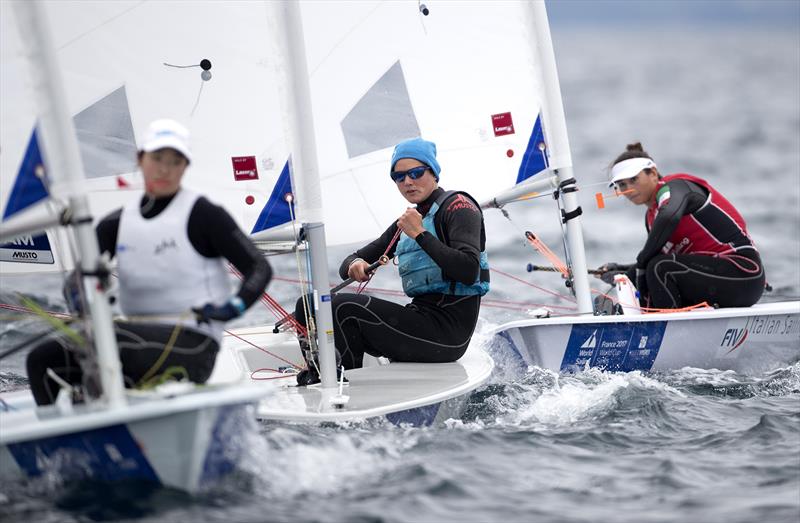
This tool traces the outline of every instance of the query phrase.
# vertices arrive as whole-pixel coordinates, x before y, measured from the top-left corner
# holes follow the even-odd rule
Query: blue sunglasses
[[[427,166],[419,166],[413,168],[406,171],[395,171],[390,173],[390,177],[394,182],[399,183],[403,181],[407,175],[413,180],[416,180],[424,175],[425,171],[431,169]]]

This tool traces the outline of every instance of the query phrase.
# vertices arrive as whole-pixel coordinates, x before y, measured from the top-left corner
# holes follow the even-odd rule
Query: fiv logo
[[[745,328],[737,329],[739,328],[729,328],[725,333],[719,347],[731,347],[728,353],[729,353],[741,346],[748,336],[748,330]]]

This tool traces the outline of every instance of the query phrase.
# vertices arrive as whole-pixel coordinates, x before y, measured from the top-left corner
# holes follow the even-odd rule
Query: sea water
[[[311,427],[277,423],[260,424],[252,434],[241,435],[250,450],[240,473],[195,498],[172,490],[132,486],[121,488],[66,484],[57,476],[1,486],[0,519],[7,521],[72,522],[97,520],[157,522],[355,521],[416,522],[434,521],[671,522],[797,522],[800,518],[800,363],[757,376],[691,368],[656,374],[590,372],[563,376],[535,368],[522,372],[498,359],[498,369],[488,384],[471,397],[466,414],[437,428],[408,428],[377,422]],[[653,30],[553,32],[576,174],[582,182],[581,200],[589,265],[631,261],[645,238],[643,209],[613,198],[602,211],[594,206],[594,192],[609,192],[603,183],[606,166],[630,141],[641,140],[664,173],[683,171],[706,177],[741,210],[764,258],[773,293],[765,300],[798,299],[800,287],[800,40],[796,25],[792,31],[716,30],[674,33]],[[523,230],[533,230],[560,253],[559,225],[553,200],[508,206],[510,222],[494,211],[486,214],[491,266],[528,282],[567,295],[557,275],[525,273],[527,262],[545,264],[524,241]],[[540,304],[569,305],[555,297],[495,272],[476,336]],[[63,307],[57,278],[2,278],[2,302],[16,301],[13,291],[23,291],[51,310]],[[277,276],[269,290],[286,305],[294,302],[296,272],[291,259],[272,258]],[[1,362],[0,391],[25,388],[23,352]],[[2,348],[13,346],[40,327],[35,320],[16,318],[2,322]],[[400,290],[395,275],[388,271],[373,281],[372,288]],[[266,312],[256,309],[233,326],[270,322]],[[332,260],[340,259],[348,252],[333,250]],[[445,170],[441,185],[451,188]]]

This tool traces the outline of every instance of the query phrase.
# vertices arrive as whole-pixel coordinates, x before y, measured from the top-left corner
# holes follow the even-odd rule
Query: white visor
[[[153,121],[146,131],[143,138],[140,150],[146,152],[151,152],[165,148],[169,148],[179,151],[190,163],[192,158],[191,151],[189,145],[189,132],[184,126],[174,120],[164,119]]]
[[[656,165],[651,158],[639,157],[622,161],[614,165],[610,174],[610,186],[612,186],[618,181],[635,177],[640,172],[645,169],[652,168],[656,168]]]

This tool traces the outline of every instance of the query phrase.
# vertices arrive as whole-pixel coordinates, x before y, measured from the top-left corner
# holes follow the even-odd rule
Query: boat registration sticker
[[[632,322],[612,324],[605,323],[573,325],[561,365],[561,371],[572,371],[590,367],[597,367],[612,371],[650,370],[661,346],[667,322]]]
[[[39,235],[26,235],[16,238],[10,242],[5,244],[0,244],[0,261],[9,262],[44,264],[54,264],[54,259],[53,254],[46,234]]]
[[[512,117],[510,111],[505,113],[496,114],[491,116],[494,134],[496,137],[515,133]]]
[[[256,156],[243,156],[241,157],[232,157],[232,161],[234,177],[236,181],[258,180],[258,175],[256,161]]]

